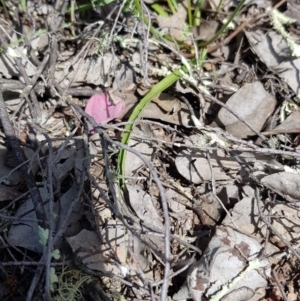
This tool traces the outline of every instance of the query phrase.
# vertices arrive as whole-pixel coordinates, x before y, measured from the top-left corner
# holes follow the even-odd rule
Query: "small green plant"
[[[43,247],[44,251],[46,248],[49,236],[49,229],[45,229],[39,226],[38,225],[39,242]],[[50,289],[52,292],[54,291],[55,283],[58,283],[58,278],[55,271],[54,267],[51,267],[50,270],[50,276],[49,274],[50,280]],[[58,249],[56,249],[52,252],[51,257],[53,257],[55,259],[59,259],[60,257],[60,253]]]
[[[75,11],[76,12],[81,12],[89,10],[94,9],[97,7],[105,6],[106,5],[116,0],[93,0],[86,3],[77,5],[75,8],[71,7],[67,9],[67,13],[69,14]]]
[[[209,93],[206,86],[203,85],[199,86],[198,82],[193,75],[191,71],[193,66],[196,66],[201,69],[207,54],[205,47],[214,41],[219,37],[227,30],[233,19],[237,16],[246,0],[241,0],[234,11],[222,27],[211,40],[200,43],[201,48],[200,57],[193,61],[188,61],[182,56],[180,56],[182,65],[178,68],[167,74],[162,80],[152,87],[152,88],[146,95],[137,105],[134,109],[128,121],[133,122],[125,126],[125,130],[122,136],[122,144],[128,145],[131,133],[134,128],[134,121],[137,120],[140,115],[149,102],[157,95],[167,89],[177,81],[181,79],[186,80],[192,83],[205,93]],[[145,23],[146,26],[149,26],[150,30],[154,37],[159,43],[165,46],[164,40],[156,30],[155,28],[151,26],[150,22],[144,14],[139,0],[134,0],[135,7],[132,12],[138,17],[140,21]],[[125,161],[126,151],[121,148],[118,158],[118,171],[120,172],[121,186],[125,187]],[[197,13],[192,14],[191,2],[189,0],[188,5],[188,19],[190,24],[193,24],[200,12],[201,1],[197,1]],[[216,137],[209,137],[212,141],[224,144],[223,141],[218,142]],[[195,126],[198,120],[194,120]]]
[[[49,229],[45,229],[39,226],[38,226],[39,242],[43,247],[44,251],[45,250],[47,243],[49,235]]]
[[[66,270],[69,268],[64,267],[60,273],[57,273],[57,281],[55,285],[55,295],[53,298],[54,301],[77,301],[82,300],[82,295],[83,285],[92,281],[93,279],[92,277],[87,275],[83,275],[80,271],[76,270]]]

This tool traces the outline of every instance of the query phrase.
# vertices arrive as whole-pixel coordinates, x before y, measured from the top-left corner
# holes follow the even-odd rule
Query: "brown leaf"
[[[227,101],[226,105],[232,109],[240,118],[251,124],[254,129],[260,131],[268,118],[273,113],[276,104],[276,100],[273,96],[266,92],[263,86],[260,82],[254,82],[254,83],[246,85],[240,89]],[[239,138],[247,138],[247,137],[255,134],[250,128],[226,109],[223,107],[219,112],[212,126],[217,126],[224,127],[231,134]]]

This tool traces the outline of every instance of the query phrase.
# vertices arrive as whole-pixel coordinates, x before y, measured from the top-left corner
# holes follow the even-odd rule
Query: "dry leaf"
[[[289,133],[300,133],[300,111],[296,111],[292,113],[280,124],[273,129],[262,133],[265,135],[273,135]]]
[[[19,191],[18,192],[14,186],[7,186],[0,184],[0,201],[8,201],[13,200],[21,195],[21,193]]]
[[[284,172],[279,172],[281,173],[277,173],[270,175],[269,175],[261,179],[262,183],[267,185],[280,193],[284,196],[288,196],[290,200],[296,202],[300,203],[300,176],[299,174]]]
[[[276,104],[276,100],[273,96],[266,92],[263,86],[260,82],[254,82],[254,83],[246,85],[241,88],[233,95],[229,99],[226,104],[229,107],[242,119],[250,123],[252,127],[258,131],[260,131],[268,118],[274,111]],[[248,136],[255,135],[253,131],[225,108],[221,108],[215,120],[211,126],[217,126],[224,127],[231,134],[239,138],[247,138]]]
[[[299,77],[298,73],[300,69],[300,58],[296,59],[291,59],[290,52],[288,46],[283,37],[274,31],[270,30],[267,33],[261,30],[257,30],[253,32],[245,31],[245,32],[253,51],[258,55],[262,62],[264,62],[268,68],[274,68],[275,71],[278,70],[277,74],[290,86],[297,95],[300,94]]]
[[[192,149],[193,150],[184,150],[180,152],[176,158],[175,163],[177,169],[180,174],[185,178],[193,183],[198,184],[206,181],[210,181],[212,177],[211,169],[207,158],[206,157],[205,152],[196,151]],[[219,181],[222,180],[230,180],[235,179],[236,173],[240,169],[240,165],[232,158],[226,155],[222,149],[218,150],[209,151],[210,157],[210,163],[211,163],[215,180]]]
[[[29,199],[20,206],[15,214],[15,218],[19,218],[19,221],[15,221],[9,229],[8,238],[11,244],[15,246],[23,247],[38,253],[43,253],[43,247],[39,242],[38,225],[33,204],[31,199]],[[54,202],[53,206],[54,214],[52,217],[54,220],[54,232],[56,232],[65,220],[70,207],[74,201],[77,190],[74,184],[68,191],[61,196],[58,202]],[[78,203],[68,220],[68,225],[78,221],[83,213],[83,204],[79,201]],[[48,204],[44,208],[49,219],[49,193],[47,188],[39,188],[40,192],[44,202]]]
[[[255,239],[251,237],[238,232],[228,227],[217,227],[216,232],[200,260],[189,269],[187,280],[187,284],[191,295],[194,301],[202,300],[203,296],[207,298],[211,297],[220,290],[221,286],[229,282],[236,277],[246,268],[248,263],[247,259],[257,255],[262,248],[261,244]],[[234,296],[234,299],[228,300],[246,300],[253,297],[257,289],[267,287],[268,282],[254,269],[245,274],[232,288],[227,291],[227,296]],[[266,260],[261,260],[261,266],[266,266],[269,262]]]
[[[55,78],[60,84],[64,86],[68,86],[72,82],[73,86],[80,83],[91,84],[97,86],[110,87],[112,82],[112,78],[111,74],[113,67],[119,64],[119,58],[111,53],[106,53],[104,56],[95,58],[88,58],[82,61],[81,60],[77,61],[73,64],[70,60],[62,63],[58,65],[55,71]]]

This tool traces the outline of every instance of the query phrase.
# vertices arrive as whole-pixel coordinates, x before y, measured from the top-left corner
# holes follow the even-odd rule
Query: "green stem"
[[[137,120],[137,119],[143,111],[148,103],[156,96],[168,88],[178,80],[182,77],[181,73],[177,70],[171,73],[151,88],[151,89],[141,100],[136,106],[130,116],[128,122]],[[125,167],[126,151],[123,149],[119,150],[118,163],[119,170],[121,177],[121,186],[124,186],[125,182]],[[122,137],[121,143],[128,145],[130,139],[131,133],[136,124],[132,123],[125,126],[125,130]]]
[[[196,4],[194,13],[193,22],[193,26],[198,26],[200,25],[201,13],[201,7],[203,0],[198,0]]]
[[[187,4],[188,18],[189,25],[190,27],[193,26],[193,21],[191,9],[191,0],[187,0]]]

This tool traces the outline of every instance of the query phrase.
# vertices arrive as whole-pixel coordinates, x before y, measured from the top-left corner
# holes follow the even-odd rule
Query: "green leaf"
[[[53,293],[55,290],[54,283],[58,283],[58,278],[55,272],[55,271],[54,267],[50,267],[50,289]]]
[[[157,3],[153,3],[151,6],[151,8],[161,16],[164,17],[169,17],[169,14],[165,11],[161,5]]]
[[[51,254],[52,257],[57,260],[60,258],[60,253],[58,249],[55,249]]]
[[[26,12],[26,8],[27,4],[26,6],[26,0],[20,0],[20,2],[23,12]]]
[[[178,4],[176,0],[167,0],[168,5],[173,15],[174,14],[175,14],[177,10],[178,6]]]
[[[49,235],[49,229],[43,229],[42,227],[38,226],[39,240],[40,244],[44,247],[48,244],[47,243]]]

